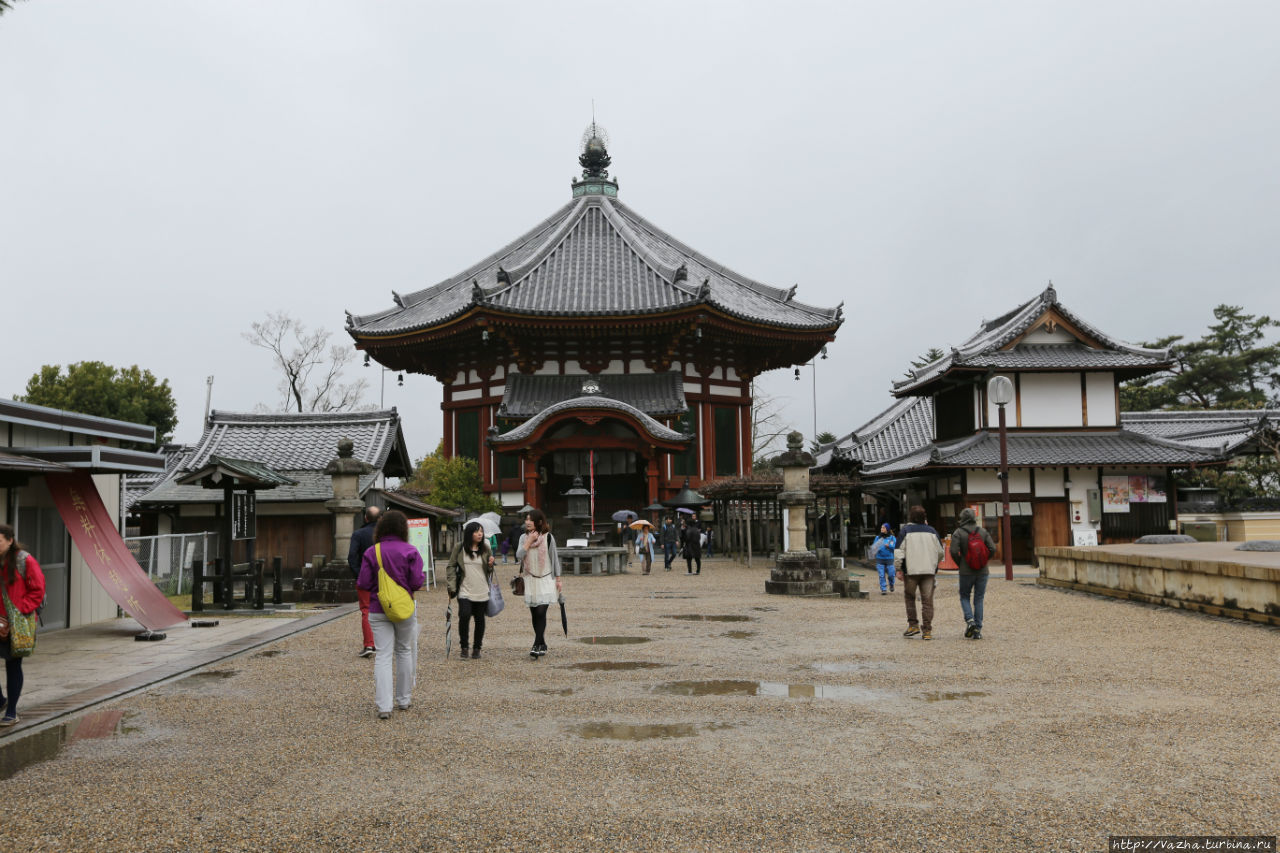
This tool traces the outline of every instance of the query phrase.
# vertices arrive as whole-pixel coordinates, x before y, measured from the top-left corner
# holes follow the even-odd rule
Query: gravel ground
[[[123,734],[72,743],[56,757],[0,782],[4,847],[56,851],[545,849],[550,850],[1104,850],[1110,834],[1275,834],[1280,827],[1279,630],[993,579],[982,642],[965,641],[954,578],[940,581],[934,641],[905,640],[901,593],[862,601],[782,598],[762,593],[767,570],[711,559],[700,578],[671,573],[566,579],[571,637],[549,630],[550,656],[532,663],[527,610],[516,602],[490,623],[482,661],[443,658],[443,591],[419,595],[425,626],[414,707],[380,723],[372,705],[372,663],[359,659],[356,615],[211,668],[226,675],[190,677],[111,704],[126,713]],[[651,642],[621,645],[577,643],[593,635],[647,637]],[[684,695],[708,688],[675,682],[732,681],[729,695]],[[735,622],[673,619],[682,614],[747,617]],[[602,663],[652,665],[611,670]]]

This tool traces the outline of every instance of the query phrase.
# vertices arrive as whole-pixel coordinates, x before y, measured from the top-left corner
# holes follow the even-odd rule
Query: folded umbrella
[[[451,600],[447,603],[446,612],[446,625],[445,629],[446,645],[446,658],[449,657],[451,650],[451,640],[452,636],[451,629],[451,621],[452,617],[451,604]]]
[[[562,628],[566,637],[567,637],[567,618],[565,606],[565,600],[563,594],[561,593],[558,600],[560,609]]]

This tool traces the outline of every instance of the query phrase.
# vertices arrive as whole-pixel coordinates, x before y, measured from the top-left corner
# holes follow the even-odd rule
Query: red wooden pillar
[[[651,446],[649,453],[645,457],[647,465],[646,469],[648,490],[648,506],[657,503],[658,499],[660,457]]]
[[[448,459],[454,457],[454,411],[448,407],[451,396],[448,386],[445,387],[445,397],[441,404],[443,415],[443,438],[444,458]]]
[[[480,479],[482,486],[486,486],[494,482],[491,461],[491,450],[486,443],[487,431],[491,421],[491,408],[486,405],[478,408],[478,429],[479,435],[478,464]]]
[[[525,464],[525,474],[524,497],[526,505],[534,507],[539,507],[537,499],[538,477],[538,464],[541,457],[531,454],[526,457]]]

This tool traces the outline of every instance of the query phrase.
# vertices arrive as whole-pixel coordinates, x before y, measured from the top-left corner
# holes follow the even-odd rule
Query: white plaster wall
[[[490,386],[489,393],[490,396],[495,396],[502,397],[505,393],[505,384]]]
[[[1063,497],[1065,493],[1063,472],[1061,468],[1049,468],[1045,469],[1038,469],[1035,473],[1035,489],[1034,493],[1036,497]]]
[[[482,389],[468,389],[466,390],[454,391],[451,396],[451,400],[458,401],[476,399],[480,398],[485,395]]]
[[[564,363],[564,368],[565,374],[581,374],[585,373],[579,360],[568,359]]]
[[[742,395],[741,389],[737,387],[721,385],[709,385],[709,392],[714,395],[737,397]]]
[[[525,505],[523,492],[517,491],[506,491],[498,493],[498,499],[504,507],[513,507],[517,509]]]
[[[492,378],[497,380],[501,380],[505,378],[505,368],[500,365],[495,368],[494,376]]]
[[[697,383],[683,382],[683,388],[685,393],[701,393],[703,387]]]
[[[1024,373],[1020,376],[1020,423],[1022,427],[1083,426],[1081,386],[1080,373],[1059,373],[1040,374]]]
[[[534,375],[555,375],[560,373],[560,367],[558,363],[553,361],[547,360],[541,367],[534,371]]]
[[[1022,342],[1030,344],[1069,344],[1078,341],[1075,337],[1058,326],[1052,333],[1042,326],[1023,336]]]
[[[70,552],[69,592],[70,602],[68,627],[75,627],[113,618],[117,615],[117,606],[93,575],[80,552],[73,542]],[[94,475],[92,478],[108,513],[118,526],[119,522],[119,475]]]
[[[603,374],[623,374],[625,371],[623,361],[615,359],[610,361],[605,369],[600,372]]]
[[[630,374],[648,374],[652,372],[645,364],[643,359],[631,359],[629,365]]]
[[[1118,423],[1117,406],[1117,399],[1115,391],[1115,378],[1113,372],[1090,372],[1085,374],[1085,384],[1089,426],[1113,426]]]
[[[970,469],[967,473],[967,494],[971,496],[976,495],[998,495],[1002,494],[1002,488],[998,475],[998,469]],[[1030,470],[1025,468],[1011,468],[1009,472],[1009,487],[1011,493],[1026,493],[1031,491],[1031,477]]]
[[[725,378],[730,381],[735,381],[739,379],[739,376],[736,372],[735,368],[731,367],[727,367],[725,374]]]

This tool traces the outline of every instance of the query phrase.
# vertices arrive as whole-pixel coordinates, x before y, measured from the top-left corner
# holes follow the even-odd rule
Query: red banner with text
[[[93,574],[116,603],[145,628],[155,630],[184,622],[187,617],[169,601],[147,576],[132,555],[105,507],[94,482],[88,473],[75,472],[67,474],[47,474],[46,481],[59,513],[75,544]]]

